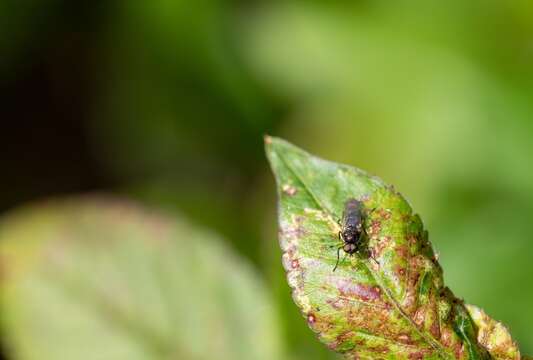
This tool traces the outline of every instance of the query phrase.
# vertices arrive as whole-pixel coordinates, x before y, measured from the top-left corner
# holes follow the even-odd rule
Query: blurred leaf
[[[127,187],[127,194],[144,204],[163,210],[168,213],[177,213],[182,214],[195,224],[215,230],[226,239],[231,239],[231,244],[239,254],[243,255],[258,264],[263,257],[263,249],[259,248],[257,221],[257,214],[262,209],[251,209],[252,203],[240,204],[232,192],[223,190],[219,183],[217,191],[210,189],[199,181],[184,184],[184,186],[176,186],[180,179],[173,178],[163,179],[137,184]],[[232,189],[237,193],[239,189]]]
[[[99,198],[90,198],[49,203],[22,209],[4,218],[0,226],[0,254],[2,269],[0,305],[3,340],[15,359],[213,359],[282,359],[276,316],[262,282],[253,269],[230,251],[217,236],[191,227],[181,220],[174,220],[144,210],[128,202]]]
[[[500,338],[490,338],[489,342],[478,343],[478,330],[466,308],[443,283],[442,270],[432,249],[419,216],[412,213],[411,207],[394,188],[358,169],[318,159],[282,140],[268,137],[266,141],[266,151],[277,179],[279,200],[280,243],[284,253],[283,262],[295,301],[307,319],[310,326],[330,349],[344,354],[349,358],[371,358],[382,357],[402,359],[490,359],[520,359],[519,351],[505,330],[503,334],[510,339],[503,350],[498,347]],[[369,234],[367,253],[348,257],[341,261],[337,272],[333,272],[337,257],[337,250],[342,243],[338,238],[340,227],[338,223],[348,198],[360,199],[369,211],[365,226]],[[475,313],[480,330],[487,331],[485,326],[480,326],[480,317]],[[498,324],[487,318],[493,324]]]

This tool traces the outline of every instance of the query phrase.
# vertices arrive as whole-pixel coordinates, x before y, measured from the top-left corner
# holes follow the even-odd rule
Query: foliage
[[[1,326],[4,333],[6,346],[15,359],[33,360],[92,359],[166,359],[198,360],[205,359],[247,359],[266,360],[283,358],[276,314],[264,285],[251,266],[237,256],[214,234],[192,227],[182,220],[169,218],[143,209],[134,204],[122,200],[98,197],[57,201],[23,208],[6,217],[0,225],[0,257],[2,261],[2,275],[0,299]]]
[[[525,0],[489,1],[284,1],[201,0],[193,2],[164,0],[118,1],[7,0],[0,2],[0,87],[8,109],[0,136],[3,190],[0,194],[1,212],[35,198],[97,189],[120,194],[217,232],[267,280],[280,323],[279,334],[285,341],[291,359],[333,360],[334,354],[316,341],[296,311],[287,289],[276,238],[271,178],[265,169],[261,133],[279,134],[322,156],[362,167],[396,185],[422,215],[440,255],[447,285],[468,302],[476,304],[507,324],[524,352],[533,352],[533,324],[531,246],[533,199],[532,134],[533,75],[531,41],[533,34],[533,2]],[[10,330],[3,329],[0,342],[8,341]],[[10,264],[0,258],[0,272]],[[69,314],[57,311],[55,322]]]
[[[279,201],[280,242],[288,281],[293,291],[293,297],[311,327],[329,348],[354,359],[388,358],[393,359],[520,359],[519,351],[503,326],[488,317],[477,308],[467,307],[444,285],[442,271],[419,216],[413,213],[408,203],[393,187],[359,169],[318,159],[280,139],[266,137],[266,150],[277,181]],[[337,273],[332,271],[338,258],[337,251],[342,244],[338,237],[344,205],[352,197],[363,202],[367,212],[364,226],[368,229],[367,253],[362,252],[341,261]]]

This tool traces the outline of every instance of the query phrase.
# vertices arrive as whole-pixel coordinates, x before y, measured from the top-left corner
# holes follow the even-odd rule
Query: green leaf
[[[356,168],[319,159],[280,139],[266,137],[266,151],[277,181],[279,204],[280,243],[283,253],[283,263],[294,300],[306,318],[310,327],[329,348],[352,359],[520,359],[519,351],[504,328],[500,327],[507,341],[503,349],[487,338],[477,342],[482,330],[493,335],[492,330],[482,326],[479,314],[469,312],[467,308],[443,283],[443,274],[419,216],[413,213],[409,204],[395,189],[378,178]],[[364,250],[351,256],[342,256],[337,270],[333,272],[337,259],[337,251],[342,244],[338,235],[341,228],[339,224],[346,201],[352,197],[362,201],[366,210],[365,226],[368,236]]]
[[[264,285],[254,270],[225,246],[222,240],[213,234],[190,226],[183,221],[149,212],[129,202],[99,198],[87,198],[53,202],[20,209],[0,221],[0,257],[1,261],[0,294],[0,322],[3,341],[13,359],[67,360],[168,359],[198,360],[205,359],[258,359],[269,360],[282,358],[276,315]]]

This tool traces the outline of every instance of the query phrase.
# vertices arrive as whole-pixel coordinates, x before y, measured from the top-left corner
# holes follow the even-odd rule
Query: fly
[[[365,227],[366,216],[363,204],[361,201],[351,198],[346,201],[344,208],[343,216],[340,222],[341,228],[338,235],[339,239],[343,241],[343,245],[337,249],[337,261],[333,271],[335,271],[339,263],[340,257],[340,250],[342,249],[346,254],[351,255],[361,252],[364,248],[365,243],[368,237]]]

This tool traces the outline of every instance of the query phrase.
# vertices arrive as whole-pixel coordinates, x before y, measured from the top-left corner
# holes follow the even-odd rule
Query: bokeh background
[[[32,201],[98,192],[117,195],[211,233],[240,261],[252,278],[261,283],[277,323],[271,330],[279,337],[280,357],[291,359],[332,359],[336,357],[317,342],[293,303],[281,267],[276,232],[274,183],[263,153],[263,133],[281,136],[324,158],[359,166],[395,185],[422,216],[445,271],[445,280],[456,294],[509,326],[523,353],[533,353],[533,250],[533,2],[525,0],[495,1],[304,1],[172,0],[117,1],[3,0],[0,4],[0,155],[1,173],[0,210],[5,226],[10,226],[12,209]],[[20,332],[15,321],[4,321],[1,342],[3,359],[18,360],[31,341],[12,341]],[[50,303],[41,307],[54,309],[54,322],[67,324],[72,314]],[[183,354],[178,356],[121,357],[130,359],[159,358],[204,359]],[[27,238],[12,236],[1,240],[19,244]],[[11,259],[0,258],[3,271],[8,273]],[[10,318],[11,306],[3,306],[1,318]],[[33,325],[46,333],[47,324],[36,321]],[[18,305],[29,300],[14,297],[8,300]],[[112,357],[95,357],[83,349],[88,359]],[[185,331],[176,323],[174,333]],[[33,297],[36,302],[53,300]]]

